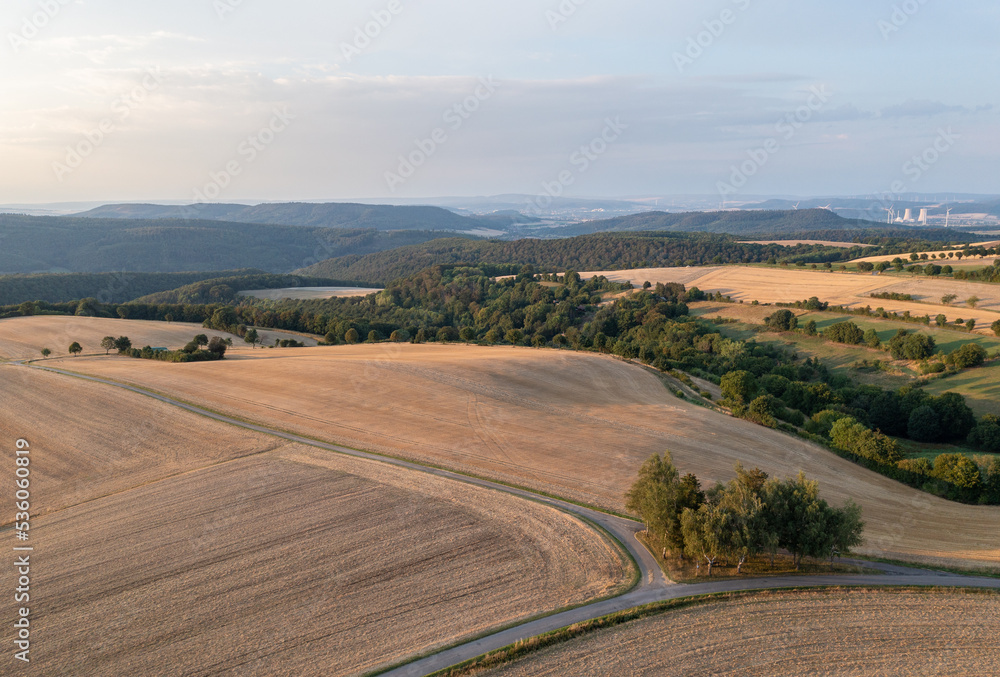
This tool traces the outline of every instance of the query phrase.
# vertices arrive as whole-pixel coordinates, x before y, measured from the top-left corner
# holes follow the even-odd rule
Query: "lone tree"
[[[249,328],[244,335],[244,341],[252,346],[252,348],[255,348],[256,344],[259,340],[259,336],[256,328]],[[206,338],[206,345],[208,342]]]
[[[106,350],[106,356],[110,350],[116,347],[116,339],[111,336],[107,336],[102,339],[100,346]]]
[[[965,300],[967,304],[970,308],[976,308],[977,304],[981,299],[974,295]]]
[[[345,342],[349,344],[354,344],[358,343],[360,339],[358,331],[354,328],[350,328],[345,334]]]
[[[120,355],[127,352],[131,349],[132,345],[130,339],[124,335],[114,339],[114,346],[117,350]]]
[[[43,357],[44,358],[48,358],[51,354],[51,350],[47,348],[44,348],[40,351]]]
[[[82,352],[82,346],[78,342],[74,342],[69,346],[68,351],[71,355],[75,356]]]

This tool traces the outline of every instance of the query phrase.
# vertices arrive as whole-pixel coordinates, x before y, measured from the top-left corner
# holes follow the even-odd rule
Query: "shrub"
[[[894,440],[881,433],[871,430],[852,417],[845,417],[835,422],[831,428],[830,435],[834,445],[841,449],[880,463],[888,465],[894,465],[903,458]]]
[[[926,334],[912,333],[904,329],[900,329],[894,337],[890,340],[888,345],[890,353],[894,359],[903,359],[918,360],[925,359],[933,355],[936,348],[934,338]]]
[[[986,350],[976,343],[967,343],[954,351],[949,355],[949,359],[957,368],[967,368],[982,365],[985,361],[987,355]]]
[[[828,340],[849,345],[856,345],[861,344],[864,340],[864,332],[854,322],[846,321],[831,325],[823,334]]]
[[[782,309],[767,317],[765,321],[768,328],[775,331],[791,331],[797,328],[798,324],[798,320],[794,313],[786,309]]]
[[[1000,453],[1000,417],[993,415],[985,415],[977,424],[968,435],[968,442],[972,445],[980,449],[993,453]]]
[[[758,385],[755,377],[750,372],[741,370],[727,373],[721,379],[720,385],[722,390],[723,397],[736,405],[741,405],[754,399],[758,391]]]
[[[941,454],[934,461],[933,476],[964,489],[977,489],[981,482],[979,467],[973,460],[965,456],[957,454]]]
[[[939,440],[941,436],[941,428],[937,411],[932,407],[928,405],[923,405],[913,410],[909,418],[907,428],[907,434],[909,438],[921,442],[935,442]]]
[[[868,329],[864,335],[864,343],[870,348],[877,349],[881,347],[881,340],[876,330],[874,329]]]

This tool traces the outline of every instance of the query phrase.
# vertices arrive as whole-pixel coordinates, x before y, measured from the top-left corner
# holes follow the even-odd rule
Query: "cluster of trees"
[[[907,301],[913,301],[913,298],[911,294],[900,293],[896,292],[882,292],[878,293],[871,293],[870,297],[884,300]]]
[[[937,456],[932,463],[926,458],[905,459],[898,463],[900,468],[930,481],[946,488],[950,488],[969,500],[976,500],[983,504],[997,504],[1000,500],[1000,457],[987,455],[972,457],[955,453],[945,453]],[[934,486],[926,486],[930,490],[934,490]]]
[[[202,361],[212,361],[224,359],[227,349],[231,344],[231,340],[227,340],[217,336],[210,338],[204,334],[198,334],[180,350],[173,351],[147,346],[141,348],[134,348],[130,339],[126,336],[115,337],[107,336],[102,339],[101,347],[105,349],[107,355],[112,348],[117,350],[117,354],[140,359],[149,359],[179,363]]]
[[[645,462],[626,496],[626,508],[644,521],[648,533],[668,553],[679,558],[687,556],[706,561],[709,575],[719,559],[737,563],[737,574],[749,558],[769,553],[772,558],[782,548],[792,554],[797,570],[804,557],[825,558],[848,552],[861,543],[864,525],[860,507],[850,501],[842,508],[832,507],[819,497],[818,483],[802,476],[782,481],[771,479],[760,469],[746,470],[737,463],[735,479],[725,485],[720,484],[706,492],[701,490],[699,480],[692,473],[681,477],[668,452],[663,456],[655,455]]]
[[[842,321],[832,325],[822,332],[823,337],[830,341],[847,345],[864,345],[873,349],[886,349],[895,360],[926,360],[936,354],[937,346],[934,338],[930,335],[901,329],[887,342],[883,342],[875,329],[862,330],[857,324],[851,321]],[[945,366],[960,369],[983,365],[988,356],[987,352],[979,343],[969,342],[957,348],[943,357],[940,371],[944,370]],[[782,332],[795,331],[798,327],[798,319],[790,310],[782,309],[765,318],[765,325],[769,330]],[[803,328],[803,333],[812,336],[817,335],[816,323],[811,319]],[[939,315],[936,321],[938,326],[944,326],[947,322],[945,316]],[[1000,321],[997,321],[995,330],[1000,331]]]

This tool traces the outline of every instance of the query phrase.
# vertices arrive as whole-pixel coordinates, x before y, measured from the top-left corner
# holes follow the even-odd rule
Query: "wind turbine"
[[[950,212],[952,211],[952,207],[947,209],[946,218],[946,223],[945,227],[947,228],[949,227],[950,219]]]
[[[892,224],[895,214],[894,205],[891,207],[884,210],[887,211],[887,224]]]
[[[821,208],[829,211],[832,211],[831,206],[832,208],[832,203],[826,206]]]
[[[797,210],[799,206],[800,203],[801,205],[801,201],[800,201],[793,206],[793,210]]]

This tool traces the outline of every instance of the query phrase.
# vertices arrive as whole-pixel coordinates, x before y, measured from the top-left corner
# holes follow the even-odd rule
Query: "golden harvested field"
[[[954,258],[943,261],[937,260],[929,261],[934,263],[956,265],[966,264],[970,261],[979,265],[987,264],[991,264],[995,257],[991,256],[984,257],[975,256],[964,258],[960,261]],[[909,263],[909,253],[899,255],[866,257],[857,259],[851,262],[866,261],[876,263],[880,261],[890,261],[894,258],[898,257]],[[921,252],[917,252],[917,254],[927,254],[929,258],[932,254],[936,254],[940,258],[942,256],[947,257],[949,253],[954,253],[959,250],[954,249],[949,250],[941,250]],[[1000,241],[994,240],[992,241],[986,241],[972,244],[972,246],[981,246],[985,248],[991,248],[1000,244]],[[928,261],[919,261],[920,264],[926,264]]]
[[[709,292],[720,292],[738,301],[768,303],[788,303],[815,297],[830,304],[851,307],[881,307],[890,312],[910,312],[916,316],[944,314],[950,318],[976,319],[980,329],[985,330],[1000,317],[1000,286],[941,278],[911,277],[742,266],[645,269],[580,273],[584,276],[604,275],[613,281],[629,281],[637,287],[646,282],[677,282]],[[893,292],[911,295],[921,303],[870,298],[870,293]],[[941,297],[952,292],[959,297],[951,306],[941,304]],[[981,300],[974,310],[962,302],[974,295]]]
[[[58,360],[54,364],[149,387],[224,412],[350,446],[410,458],[507,481],[621,511],[624,494],[643,460],[669,448],[682,472],[695,472],[706,485],[730,479],[736,460],[784,478],[801,470],[820,481],[825,497],[839,504],[851,496],[863,506],[868,526],[865,552],[898,558],[983,565],[1000,561],[1000,507],[959,505],[919,492],[852,464],[811,443],[673,398],[656,375],[640,367],[602,356],[564,351],[458,345],[379,344],[247,352],[213,363],[173,364],[108,357]]]
[[[831,247],[846,248],[861,247],[865,248],[875,246],[866,244],[859,244],[851,242],[814,240],[768,240],[764,241],[744,241],[743,244],[761,244],[763,245],[776,244],[784,246],[809,245],[819,245]]]
[[[0,440],[27,439],[39,460],[30,468],[40,490],[32,498],[32,514],[39,515],[126,490],[204,466],[266,451],[279,446],[279,440],[189,414],[150,398],[78,379],[18,366],[0,366]],[[6,513],[0,523],[9,523],[13,516]]]
[[[607,675],[704,675],[801,676],[806,675],[873,676],[947,675],[957,677],[1000,674],[1000,598],[995,594],[948,592],[819,591],[762,594],[686,608],[599,631],[549,648],[498,669],[477,673],[494,677],[542,677],[548,675],[600,676]]]
[[[178,349],[198,334],[232,338],[234,350],[251,350],[250,346],[237,336],[223,332],[208,330],[196,323],[171,323],[135,320],[66,316],[32,316],[0,319],[0,358],[19,359],[41,359],[40,349],[48,347],[54,356],[66,356],[71,342],[80,342],[85,354],[103,353],[100,343],[105,336],[128,336],[136,349],[146,345]],[[260,338],[267,344],[273,344],[275,338],[291,338],[314,346],[317,341],[301,335],[259,329]]]
[[[355,459],[228,426],[166,405],[143,406],[148,398],[76,379],[31,371],[11,396],[39,389],[39,398],[20,410],[3,409],[3,436],[30,438],[37,499],[60,508],[76,474],[80,503],[36,517],[32,523],[32,636],[44,638],[44,651],[32,655],[32,675],[159,675],[198,674],[351,675],[526,617],[607,594],[626,583],[626,563],[603,536],[563,512],[508,495],[370,461]],[[95,474],[93,459],[117,450],[114,435],[127,436],[122,420],[134,426],[139,417],[153,419],[142,440],[125,440],[126,457],[151,465],[138,469],[113,457]],[[5,393],[27,367],[3,366],[0,371]],[[93,419],[74,421],[59,416],[69,402]],[[116,402],[102,418],[101,390]],[[12,645],[13,624],[0,631],[0,641]],[[5,616],[13,614],[13,598],[0,605]],[[87,462],[73,463],[74,450]]]
[[[336,298],[363,296],[381,291],[381,289],[345,287],[298,287],[292,288],[253,290],[239,291],[238,296],[248,296],[261,299],[279,300],[283,299],[304,300]]]

